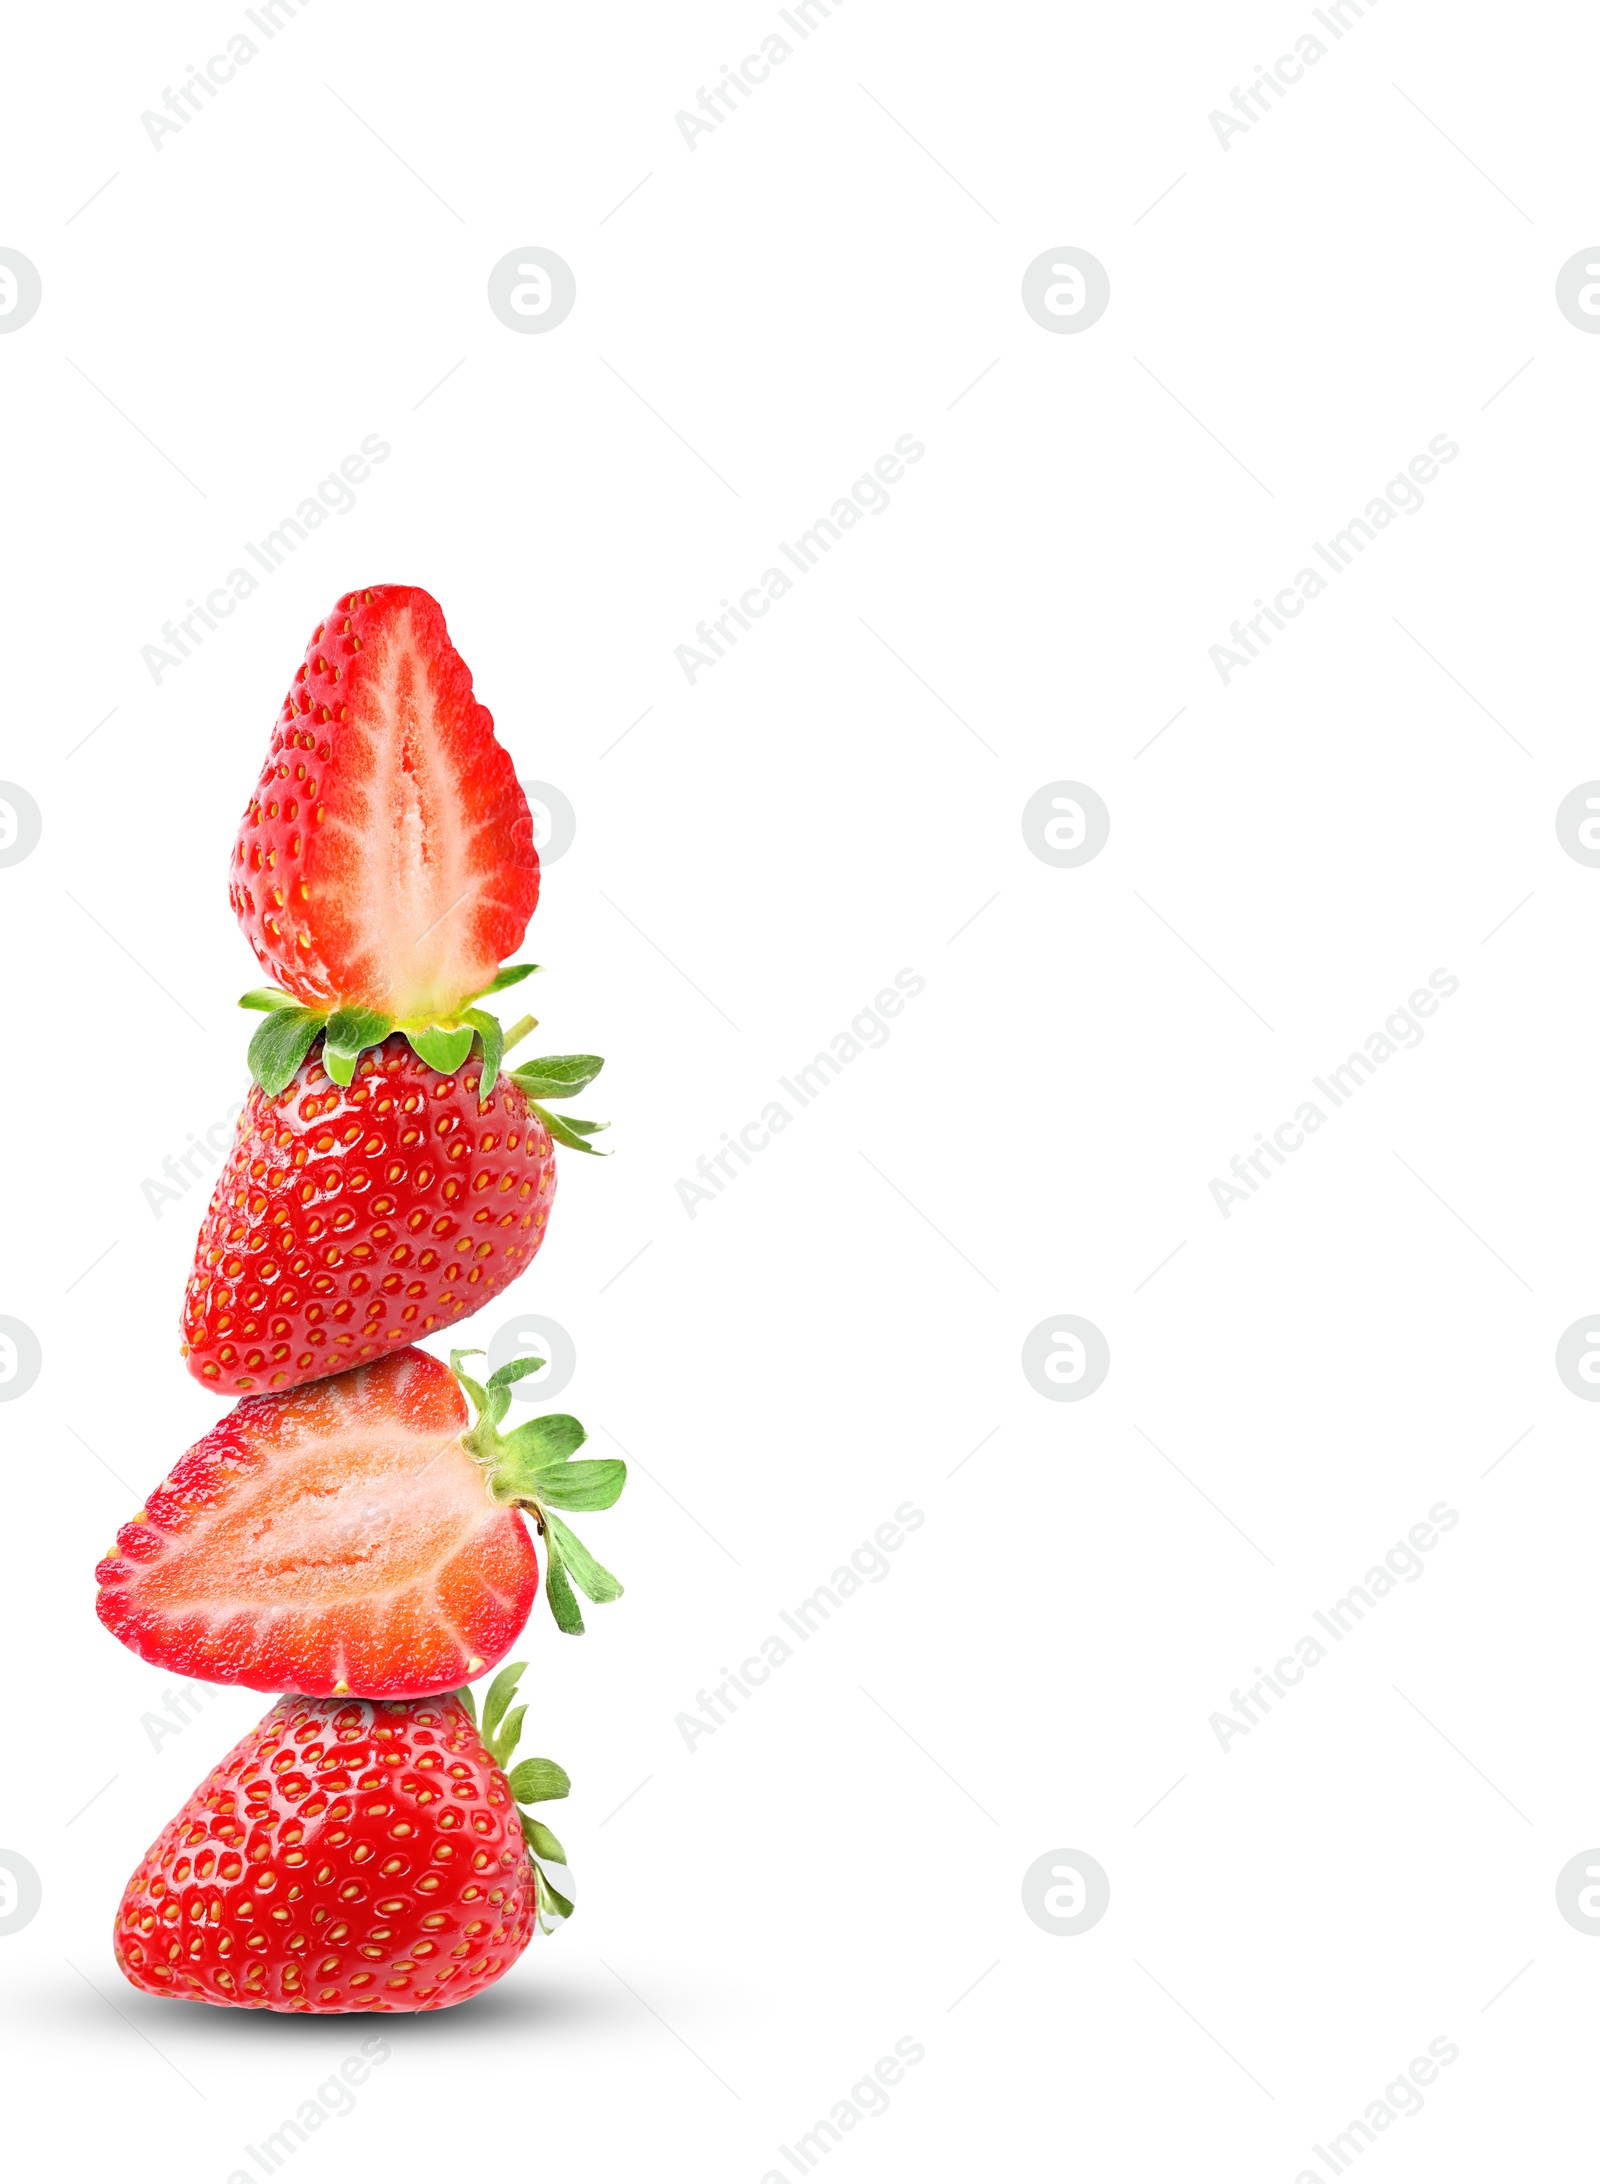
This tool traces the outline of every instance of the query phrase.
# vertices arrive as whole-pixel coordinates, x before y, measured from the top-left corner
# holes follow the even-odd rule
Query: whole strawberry
[[[251,1045],[256,1078],[201,1229],[182,1311],[182,1343],[190,1374],[219,1392],[242,1394],[279,1390],[375,1359],[473,1313],[526,1270],[543,1241],[557,1182],[552,1137],[582,1149],[598,1125],[565,1121],[537,1103],[582,1088],[602,1066],[596,1056],[549,1057],[513,1074],[496,1074],[502,1043],[499,1025],[484,1017],[487,1036],[467,1027],[456,1066],[443,1070],[399,1032],[343,1055],[318,1036],[303,1062]]]
[[[551,1914],[570,1917],[572,1905],[549,1881],[535,1856],[566,1862],[558,1839],[518,1805],[564,1797],[571,1786],[563,1770],[547,1759],[525,1759],[506,1773],[526,1708],[506,1712],[522,1670],[519,1663],[498,1675],[486,1696],[481,1736],[467,1690],[404,1703],[283,1697],[203,1782],[153,1844],[124,1892],[113,1929],[116,1960],[130,1983],[152,1994],[229,2006],[315,2014],[439,2009],[470,1999],[507,1972]]]

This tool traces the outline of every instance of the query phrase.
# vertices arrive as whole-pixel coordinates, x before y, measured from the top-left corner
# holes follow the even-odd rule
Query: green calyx
[[[582,1635],[584,1627],[573,1584],[597,1605],[621,1598],[623,1586],[590,1554],[554,1510],[591,1511],[612,1507],[626,1485],[626,1465],[618,1459],[571,1461],[588,1436],[580,1423],[568,1414],[539,1415],[503,1434],[498,1430],[509,1409],[513,1384],[546,1364],[542,1357],[519,1358],[499,1368],[481,1385],[462,1369],[462,1359],[485,1353],[458,1349],[450,1354],[450,1369],[477,1409],[477,1416],[460,1443],[483,1469],[490,1499],[531,1513],[546,1548],[546,1594],[557,1626],[567,1635]]]
[[[540,1860],[549,1859],[564,1866],[569,1862],[562,1844],[550,1828],[525,1808],[531,1805],[567,1797],[571,1786],[567,1772],[551,1759],[528,1757],[510,1765],[527,1709],[525,1705],[511,1706],[526,1663],[509,1664],[496,1675],[484,1697],[481,1724],[471,1688],[463,1687],[454,1694],[476,1727],[490,1756],[507,1775],[535,1875],[536,1910],[541,1932],[553,1932],[549,1913],[562,1920],[572,1917],[574,1906],[551,1882]]]
[[[505,1055],[535,1028],[538,1020],[527,1015],[507,1029],[482,1009],[466,1004],[447,1022],[393,1020],[364,1007],[344,1005],[331,1010],[309,1009],[279,987],[254,988],[240,997],[239,1006],[263,1013],[264,1020],[251,1040],[248,1059],[253,1078],[270,1098],[279,1095],[293,1079],[320,1035],[323,1042],[323,1063],[331,1080],[345,1086],[353,1080],[362,1052],[380,1046],[394,1031],[400,1031],[423,1062],[449,1076],[461,1068],[477,1043],[483,1063],[478,1092],[480,1110],[487,1105],[501,1074]],[[604,1064],[596,1055],[547,1056],[505,1073],[519,1086],[555,1141],[578,1152],[597,1153],[589,1139],[609,1125],[553,1114],[541,1102],[570,1097],[592,1082]],[[534,974],[539,965],[507,965],[481,992],[468,998],[473,1004]]]

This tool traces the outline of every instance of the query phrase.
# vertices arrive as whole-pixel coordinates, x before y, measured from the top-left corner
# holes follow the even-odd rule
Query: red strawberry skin
[[[285,1696],[217,1767],[160,1833],[123,1893],[114,1928],[115,1958],[131,1984],[149,1993],[225,2006],[318,2014],[436,2010],[468,2000],[502,1976],[527,1947],[536,1923],[535,1876],[509,1786],[456,1697],[448,1695],[400,1704]]]
[[[518,948],[539,896],[539,866],[529,808],[489,712],[473,695],[471,673],[450,642],[439,603],[417,586],[381,585],[345,593],[315,630],[283,704],[258,784],[242,819],[230,867],[230,903],[260,963],[276,983],[307,1005],[361,1004],[398,1023],[448,1019]]]
[[[482,1469],[459,1443],[468,1415],[458,1383],[439,1359],[409,1348],[366,1367],[281,1394],[247,1398],[188,1450],[97,1567],[97,1612],[105,1626],[144,1660],[173,1674],[269,1691],[400,1699],[458,1687],[500,1662],[525,1624],[539,1585],[536,1552],[521,1514],[490,1499]]]
[[[557,1180],[551,1135],[515,1082],[501,1074],[483,1112],[477,1102],[483,1062],[477,1050],[453,1077],[442,1076],[397,1033],[362,1055],[352,1084],[343,1088],[326,1076],[319,1043],[276,1099],[253,1086],[200,1232],[182,1313],[183,1348],[190,1374],[217,1392],[250,1394],[289,1387],[362,1363],[474,1313],[527,1269],[543,1240]]]

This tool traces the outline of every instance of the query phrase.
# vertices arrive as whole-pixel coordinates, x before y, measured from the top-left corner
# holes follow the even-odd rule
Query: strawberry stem
[[[574,1906],[551,1882],[540,1861],[541,1857],[565,1865],[569,1862],[562,1844],[550,1828],[526,1809],[530,1805],[565,1798],[571,1790],[570,1778],[560,1764],[545,1758],[525,1758],[511,1765],[527,1706],[511,1706],[527,1664],[519,1661],[499,1670],[484,1697],[480,1724],[471,1687],[463,1687],[454,1695],[476,1727],[491,1759],[505,1773],[517,1810],[535,1879],[536,1914],[542,1932],[554,1931],[546,1915],[552,1911],[562,1920],[572,1917]]]
[[[524,1509],[532,1515],[546,1550],[546,1592],[557,1626],[567,1635],[582,1635],[584,1626],[573,1585],[593,1603],[607,1603],[621,1597],[624,1587],[589,1552],[554,1510],[589,1511],[612,1507],[626,1484],[626,1465],[617,1459],[571,1461],[588,1436],[579,1421],[568,1414],[543,1413],[503,1434],[499,1429],[511,1404],[513,1384],[545,1366],[543,1357],[515,1358],[480,1383],[465,1372],[461,1360],[483,1352],[459,1350],[451,1352],[449,1367],[475,1406],[477,1416],[461,1437],[461,1445],[484,1470],[487,1493],[496,1504]]]

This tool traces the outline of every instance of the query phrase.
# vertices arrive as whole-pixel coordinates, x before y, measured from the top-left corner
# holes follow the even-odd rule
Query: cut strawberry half
[[[246,1398],[186,1453],[97,1567],[98,1613],[108,1628],[143,1659],[179,1676],[310,1696],[414,1697],[441,1691],[479,1676],[506,1653],[527,1621],[539,1582],[537,1552],[520,1512],[527,1510],[546,1545],[546,1590],[559,1627],[573,1633],[583,1627],[568,1575],[595,1602],[622,1593],[552,1510],[606,1508],[620,1495],[627,1473],[621,1461],[568,1461],[587,1436],[573,1417],[543,1414],[501,1435],[513,1383],[545,1361],[519,1358],[480,1384],[424,1352],[409,1348],[373,1364],[280,1394]],[[469,1427],[464,1387],[481,1414]]]
[[[326,1009],[342,1004],[372,1010],[401,1025],[452,1019],[463,1000],[485,988],[519,945],[538,898],[539,867],[529,810],[509,755],[496,740],[491,713],[474,698],[470,670],[451,644],[439,603],[417,586],[380,585],[344,594],[313,634],[283,705],[259,781],[240,826],[230,871],[230,903],[263,968],[297,1001]]]

